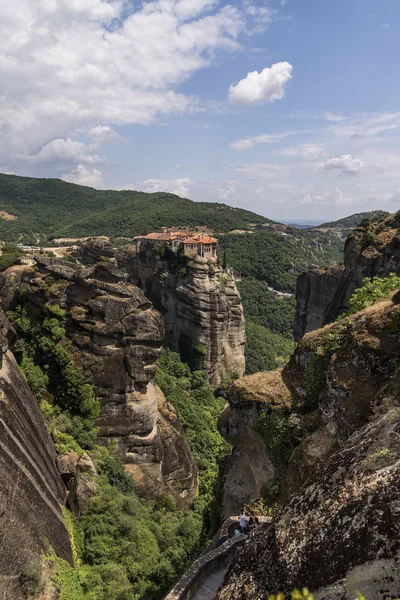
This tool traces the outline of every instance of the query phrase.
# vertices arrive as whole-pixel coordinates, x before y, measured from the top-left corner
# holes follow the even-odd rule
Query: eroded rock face
[[[74,256],[82,263],[88,265],[95,264],[101,261],[114,262],[115,254],[114,250],[107,236],[97,236],[96,237],[92,237],[85,241],[85,243],[74,252]]]
[[[295,340],[299,340],[306,333],[335,320],[339,314],[348,309],[350,298],[355,289],[361,286],[363,278],[376,276],[385,277],[391,272],[400,273],[400,237],[398,233],[400,222],[400,214],[386,216],[380,220],[375,220],[363,227],[359,227],[347,238],[344,254],[344,267],[335,267],[324,270],[314,269],[301,275],[298,280],[296,298],[297,302],[294,329]]]
[[[132,246],[125,247],[117,254],[117,263],[128,271],[130,280],[141,287],[163,315],[166,333],[166,343],[173,350],[181,353],[183,357],[194,355],[199,344],[205,348],[206,356],[206,367],[211,385],[216,388],[224,378],[234,373],[243,376],[245,365],[244,355],[245,333],[244,315],[239,293],[232,276],[224,272],[215,264],[209,264],[205,258],[197,257],[190,261],[172,256],[160,258],[151,246],[142,245],[139,252]]]
[[[20,570],[28,564],[40,562],[42,553],[46,553],[51,545],[59,556],[71,562],[72,558],[69,536],[64,525],[61,507],[66,501],[66,489],[56,467],[55,451],[37,402],[25,381],[7,344],[14,339],[13,331],[2,311],[0,311],[0,532],[0,598],[18,600],[24,598],[18,583]]]
[[[235,381],[230,388],[228,398],[229,404],[224,410],[218,422],[218,427],[221,434],[235,449],[225,471],[222,499],[223,516],[227,518],[233,514],[239,514],[243,506],[265,493],[266,489],[274,480],[276,473],[272,460],[267,453],[264,441],[254,428],[254,424],[264,412],[269,413],[271,409],[279,407],[284,411],[288,411],[291,407],[292,399],[290,392],[284,383],[280,369],[276,371],[254,374]]]
[[[217,598],[221,600],[261,600],[280,591],[288,592],[297,587],[308,586],[318,600],[353,600],[357,591],[377,600],[397,597],[400,586],[399,541],[400,477],[400,381],[397,367],[400,347],[400,317],[399,294],[391,300],[383,301],[340,321],[304,336],[284,370],[260,375],[260,379],[244,377],[231,389],[230,410],[240,416],[248,412],[250,428],[252,415],[289,414],[285,436],[291,436],[295,446],[280,482],[280,492],[276,499],[282,507],[269,530],[262,536],[249,543],[231,572]],[[230,440],[235,445],[240,444],[241,437],[239,429]]]
[[[332,267],[325,269],[321,269],[317,268],[301,274],[297,279],[296,302],[296,311],[294,323],[294,337],[297,342],[307,332],[320,328],[325,321],[327,308],[331,303],[336,293],[343,274],[344,267]]]
[[[217,596],[217,600],[266,600],[270,594],[308,586],[318,600],[338,599],[351,600],[360,591],[369,599],[395,598],[400,588],[399,520],[400,502],[400,487],[398,483],[400,475],[400,410],[396,408],[357,431],[338,452],[334,454],[311,484],[305,487],[284,506],[267,531],[246,546]]]
[[[158,409],[159,393],[154,382],[156,368],[155,363],[161,350],[164,337],[164,327],[162,317],[140,289],[127,281],[126,277],[113,264],[107,263],[84,268],[52,258],[40,257],[38,262],[41,272],[28,281],[28,300],[32,309],[47,314],[49,304],[58,304],[66,310],[66,333],[74,344],[74,357],[78,364],[86,368],[101,404],[100,416],[97,422],[99,430],[99,441],[105,443],[110,439],[115,441],[125,464],[135,464],[157,479],[163,479],[163,457],[169,450],[171,434],[164,437],[158,423],[160,416]],[[181,495],[189,500],[193,497],[197,482],[197,475],[192,457],[181,429],[174,434],[182,437],[180,444],[182,450],[179,454],[182,469],[187,471],[187,480],[181,491]]]

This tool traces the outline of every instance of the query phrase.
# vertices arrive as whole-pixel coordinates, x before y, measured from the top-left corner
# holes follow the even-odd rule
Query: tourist
[[[241,533],[238,528],[235,528],[234,535],[234,536],[238,536],[242,534]]]
[[[243,510],[240,516],[240,522],[239,520],[240,525],[240,529],[242,533],[246,533],[247,521],[246,514],[244,510]]]

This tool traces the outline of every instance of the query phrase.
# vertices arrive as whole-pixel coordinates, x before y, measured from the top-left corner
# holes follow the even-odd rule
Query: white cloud
[[[331,205],[338,206],[343,206],[347,205],[358,204],[359,202],[358,200],[344,195],[340,188],[337,187],[331,190],[306,193],[298,202],[300,204]]]
[[[236,185],[235,181],[226,180],[222,184],[218,189],[217,194],[217,199],[225,202],[233,199],[237,194]]]
[[[92,187],[99,189],[103,188],[104,186],[102,173],[96,169],[92,169],[91,171],[81,164],[79,164],[73,172],[64,174],[60,178],[71,183]]]
[[[102,158],[95,153],[95,146],[89,145],[79,142],[74,141],[69,138],[67,140],[58,138],[53,140],[41,148],[37,154],[30,157],[31,162],[51,164],[64,165],[81,163],[92,164],[100,164],[106,162],[106,159]]]
[[[256,3],[250,0],[244,0],[244,12],[252,18],[252,25],[247,29],[247,33],[251,35],[264,31],[268,25],[272,22],[277,15],[277,11],[268,6],[260,6]]]
[[[123,141],[125,138],[117,133],[109,126],[100,125],[93,128],[88,132],[88,136],[96,142],[100,143],[104,143],[113,142]]]
[[[215,0],[176,0],[174,8],[176,15],[184,19],[190,19],[198,15],[215,7],[218,2]]]
[[[56,139],[74,139],[75,133],[113,125],[154,123],[160,117],[199,109],[199,99],[176,91],[177,86],[192,76],[195,72],[212,64],[221,53],[240,50],[238,36],[245,30],[247,17],[244,12],[229,4],[219,8],[216,2],[208,0],[157,0],[134,4],[118,0],[3,0],[0,4],[0,62],[2,74],[2,88],[8,92],[1,97],[0,136],[0,165],[6,171],[19,166],[27,156],[35,156],[42,148]]]
[[[339,137],[352,138],[362,138],[369,137],[396,132],[400,129],[400,112],[358,113],[344,113],[339,111],[334,113],[326,113],[324,118],[332,124],[330,132]]]
[[[359,174],[364,166],[364,162],[360,159],[354,158],[349,154],[338,157],[332,158],[325,162],[322,168],[326,170],[337,170],[345,174]]]
[[[273,163],[247,163],[240,165],[233,165],[229,167],[229,170],[249,175],[256,175],[264,177],[268,177],[275,176],[277,172],[280,172],[287,169],[288,167],[281,165]]]
[[[389,202],[397,205],[397,209],[395,210],[400,210],[400,188],[397,189],[397,190],[390,199]]]
[[[231,143],[230,146],[236,150],[246,150],[251,148],[258,144],[268,143],[273,143],[278,142],[297,132],[287,131],[285,132],[269,134],[264,134],[257,136],[249,138],[240,139],[236,141]]]
[[[328,155],[324,144],[318,143],[304,143],[293,147],[289,147],[283,148],[279,150],[279,154],[290,157],[294,156],[298,156],[305,160],[315,160],[322,157]]]
[[[283,98],[285,86],[292,77],[291,73],[293,68],[288,62],[280,62],[274,64],[269,68],[263,69],[260,73],[257,71],[249,72],[247,76],[236,84],[230,86],[228,94],[229,101],[232,105],[241,106],[246,106],[276,101]]]
[[[187,198],[190,194],[190,186],[192,182],[190,178],[182,178],[178,179],[149,179],[138,182],[134,184],[128,184],[122,187],[125,189],[141,190],[148,193],[161,192],[169,192]]]

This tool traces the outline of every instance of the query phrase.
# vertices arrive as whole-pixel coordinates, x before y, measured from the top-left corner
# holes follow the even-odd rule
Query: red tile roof
[[[184,244],[190,244],[196,243],[209,244],[218,243],[217,239],[207,235],[197,235],[199,236],[194,236],[186,238],[183,241]]]

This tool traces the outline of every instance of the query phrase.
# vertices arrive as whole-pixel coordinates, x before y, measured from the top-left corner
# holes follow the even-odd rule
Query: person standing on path
[[[242,533],[246,533],[247,520],[245,511],[243,510],[240,516],[240,522],[239,520],[240,525],[240,529]]]

